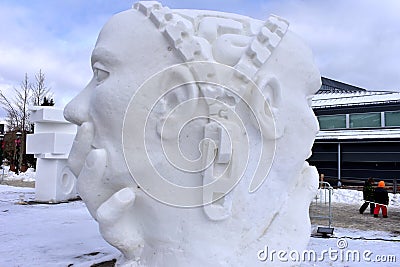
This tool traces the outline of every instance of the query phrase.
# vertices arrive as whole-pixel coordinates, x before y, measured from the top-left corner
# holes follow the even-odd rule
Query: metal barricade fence
[[[320,181],[319,184],[319,188],[317,193],[310,207],[310,218],[319,219],[324,220],[324,219],[328,220],[329,227],[331,227],[332,223],[333,216],[332,215],[332,198],[333,188],[328,182]]]

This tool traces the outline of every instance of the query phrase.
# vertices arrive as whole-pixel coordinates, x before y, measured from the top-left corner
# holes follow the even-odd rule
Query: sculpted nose
[[[88,121],[89,117],[89,112],[90,96],[88,88],[85,88],[81,93],[69,102],[66,106],[64,110],[64,115],[65,119],[72,123],[76,124],[80,126],[84,122]]]

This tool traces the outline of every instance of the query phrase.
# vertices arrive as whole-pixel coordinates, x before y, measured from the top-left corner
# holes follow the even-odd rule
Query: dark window
[[[379,113],[361,113],[359,114],[350,114],[350,128],[372,128],[381,127],[381,114]]]
[[[400,126],[400,111],[395,111],[393,112],[385,112],[385,126]]]
[[[326,129],[335,129],[346,128],[346,116],[344,115],[321,115],[323,116],[318,116],[318,119],[320,127],[321,130]]]

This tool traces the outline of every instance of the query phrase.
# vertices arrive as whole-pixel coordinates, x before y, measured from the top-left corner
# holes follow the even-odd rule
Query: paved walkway
[[[400,236],[400,209],[388,206],[388,218],[382,218],[381,213],[379,218],[374,218],[373,215],[369,214],[369,206],[364,214],[359,214],[359,205],[339,203],[332,203],[332,210],[333,216],[332,227],[350,228],[363,230],[382,231],[391,232],[393,235]],[[328,206],[323,204],[316,206],[314,202],[310,207],[310,215],[328,215]],[[312,219],[311,222],[315,225],[328,225],[327,219]]]

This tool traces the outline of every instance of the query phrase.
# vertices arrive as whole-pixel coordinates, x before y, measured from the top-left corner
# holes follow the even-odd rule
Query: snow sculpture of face
[[[88,209],[98,223],[103,238],[122,252],[121,262],[129,266],[228,266],[252,266],[269,264],[260,260],[260,251],[267,246],[272,250],[305,249],[310,232],[308,206],[317,188],[318,176],[316,169],[304,162],[310,155],[318,124],[310,106],[311,97],[320,88],[320,76],[310,51],[298,37],[287,29],[288,23],[283,19],[273,16],[264,22],[242,16],[211,11],[171,10],[155,2],[138,2],[133,9],[115,15],[102,29],[92,55],[93,78],[82,92],[67,105],[64,112],[66,119],[78,125],[79,129],[69,157],[69,167],[78,178],[78,190]],[[268,262],[274,266],[287,263]]]

